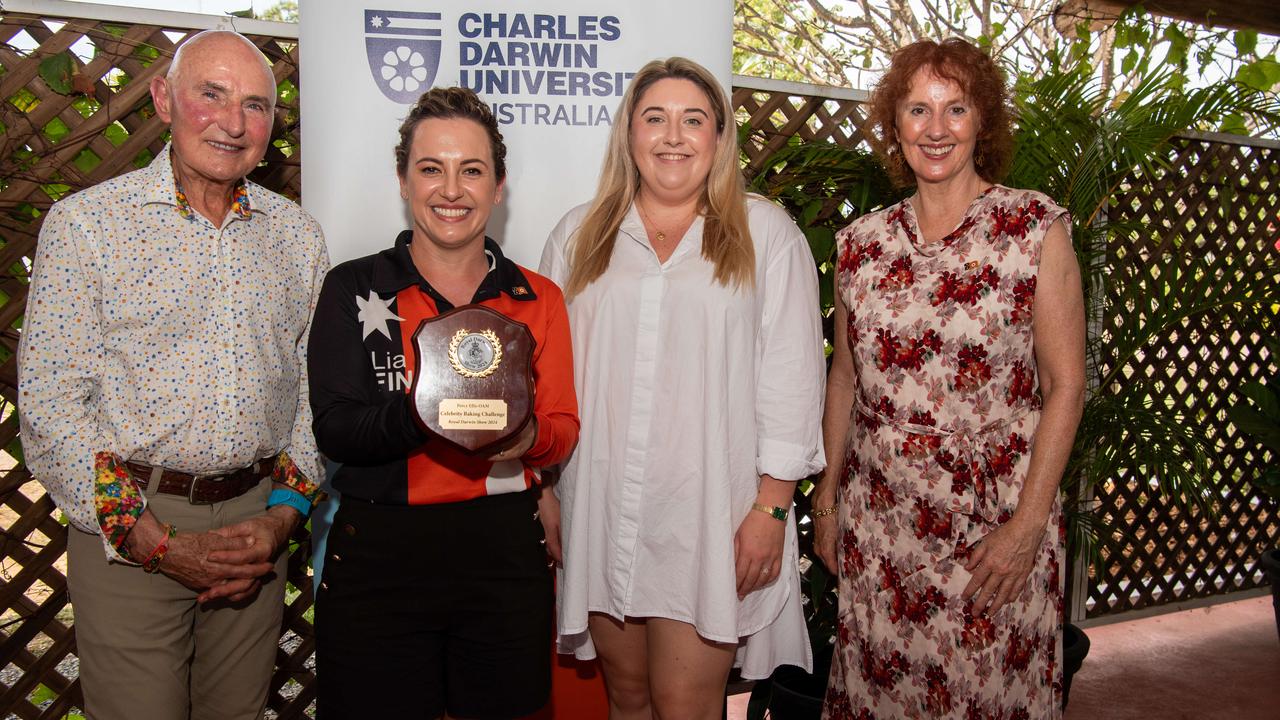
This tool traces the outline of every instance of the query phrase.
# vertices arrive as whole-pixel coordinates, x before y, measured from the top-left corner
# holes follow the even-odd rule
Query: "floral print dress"
[[[1032,311],[1041,246],[1048,228],[1066,212],[1042,194],[993,186],[973,201],[957,229],[937,243],[922,245],[910,200],[864,217],[838,233],[838,291],[849,312],[847,329],[857,387],[839,493],[839,631],[823,716],[833,719],[961,718],[965,720],[1025,720],[1061,717],[1060,619],[1062,594],[1060,508],[1056,503],[1026,593],[991,616],[972,612],[960,596],[971,576],[963,567],[975,543],[1012,516],[1028,468],[1040,407],[1032,334]]]

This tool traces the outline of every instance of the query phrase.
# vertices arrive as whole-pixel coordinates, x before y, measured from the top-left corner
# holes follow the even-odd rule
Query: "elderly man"
[[[328,260],[318,224],[295,204],[244,179],[263,158],[274,116],[275,80],[261,52],[242,35],[210,30],[181,46],[166,76],[151,82],[156,113],[171,126],[172,141],[149,166],[65,198],[51,208],[40,235],[19,353],[20,415],[27,464],[70,520],[68,572],[86,710],[93,719],[254,718],[262,715],[281,625],[287,536],[312,507],[322,470],[314,442],[304,374],[306,330]]]

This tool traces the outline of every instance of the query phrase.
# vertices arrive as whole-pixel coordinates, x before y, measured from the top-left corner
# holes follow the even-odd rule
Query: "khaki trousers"
[[[197,606],[196,592],[161,574],[148,575],[138,567],[106,562],[101,537],[72,529],[68,540],[68,584],[75,617],[75,631],[86,714],[90,720],[248,720],[262,718],[281,628],[287,552],[280,553],[274,572],[253,601]],[[180,531],[202,531],[236,523],[263,512],[272,481],[268,478],[239,498],[213,505],[193,505],[173,495],[150,496],[150,509],[161,521],[174,524]]]

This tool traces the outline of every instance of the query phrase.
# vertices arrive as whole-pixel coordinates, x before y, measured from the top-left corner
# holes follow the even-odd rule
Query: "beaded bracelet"
[[[175,536],[177,532],[176,527],[171,524],[165,524],[165,535],[142,563],[142,568],[146,573],[153,574],[159,571],[159,567],[162,560],[167,553],[169,540]]]
[[[812,510],[811,515],[812,517],[817,518],[823,517],[834,514],[837,510],[837,506],[833,506],[825,508],[817,509]]]

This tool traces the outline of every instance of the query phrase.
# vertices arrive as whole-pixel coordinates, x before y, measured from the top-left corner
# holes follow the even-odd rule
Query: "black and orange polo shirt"
[[[536,469],[566,460],[576,442],[579,432],[569,325],[562,291],[551,281],[506,259],[495,241],[484,239],[491,269],[471,300],[527,325],[536,341],[533,359],[537,440],[520,461],[492,462],[463,453],[444,441],[434,440],[414,420],[410,395],[415,357],[412,336],[421,321],[453,308],[420,274],[409,255],[410,231],[403,231],[391,249],[335,266],[326,277],[318,300],[309,339],[308,362],[310,396],[316,440],[322,454],[341,465],[331,480],[333,487],[345,495],[385,504],[420,504],[443,503],[524,490],[539,480]]]

